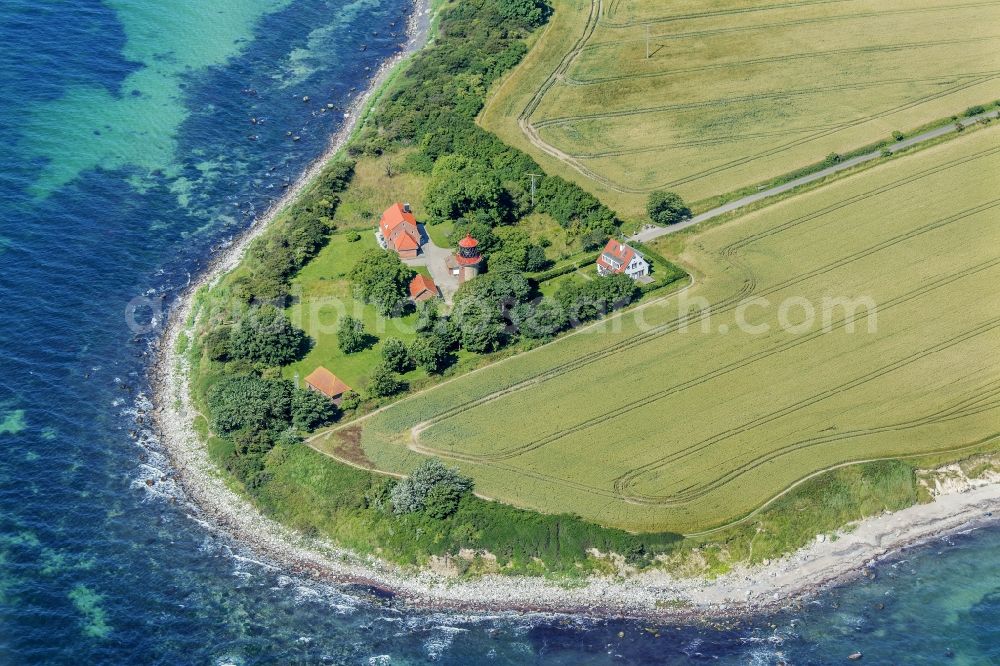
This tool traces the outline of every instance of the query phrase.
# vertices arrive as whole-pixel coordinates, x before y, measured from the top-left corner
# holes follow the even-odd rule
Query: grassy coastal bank
[[[385,508],[393,483],[387,476],[365,468],[372,462],[348,440],[324,454],[301,443],[303,434],[326,418],[362,417],[396,401],[396,395],[375,395],[366,383],[386,341],[381,339],[358,357],[323,351],[321,343],[304,352],[357,362],[353,386],[362,390],[361,404],[349,414],[323,415],[313,423],[293,380],[302,357],[289,363],[231,353],[229,334],[263,303],[284,305],[289,320],[314,333],[294,312],[317,294],[351,300],[350,309],[368,314],[372,305],[354,297],[347,276],[369,238],[373,219],[386,199],[403,198],[424,210],[437,161],[457,156],[466,161],[458,176],[497,181],[502,192],[516,200],[529,194],[521,174],[542,172],[537,164],[474,125],[477,113],[496,81],[520,59],[549,15],[545,4],[485,2],[438,5],[433,44],[383,83],[355,130],[294,198],[248,244],[248,251],[213,271],[213,280],[197,292],[170,348],[190,382],[194,426],[227,489],[251,500],[254,509],[316,542],[329,541],[355,555],[337,551],[335,558],[371,566],[365,556],[400,565],[432,566],[449,575],[488,576],[494,572],[555,575],[562,579],[667,568],[676,573],[722,575],[739,563],[752,564],[781,556],[855,520],[931,499],[917,470],[935,462],[931,459],[877,461],[832,470],[803,482],[753,515],[754,520],[683,540],[673,532],[630,533],[573,516],[523,510],[465,492],[444,515],[422,511],[399,514]],[[568,182],[551,179],[555,186],[540,193],[542,203],[500,227],[523,230],[531,245],[547,239],[546,258],[555,268],[525,277],[534,295],[558,290],[549,281],[593,281],[575,270],[559,274],[559,267],[587,259],[587,236],[614,231],[615,214]],[[444,373],[411,368],[397,377],[401,390],[433,386],[544,344],[548,339],[511,338],[477,352],[460,345]],[[484,233],[484,221],[465,218],[428,227],[443,245],[467,229]],[[659,266],[660,279],[642,303],[658,302],[660,289],[681,284],[685,275],[665,259]],[[647,606],[682,589],[697,601],[696,588],[670,581],[642,598]],[[220,420],[219,385],[233,378],[252,378],[231,386],[227,425]],[[400,324],[415,327],[418,316],[415,312],[398,318]],[[435,94],[425,100],[426,90],[443,91],[445,102]],[[799,591],[826,580],[812,578]],[[562,608],[593,602],[567,601]],[[989,473],[991,462],[972,475]]]

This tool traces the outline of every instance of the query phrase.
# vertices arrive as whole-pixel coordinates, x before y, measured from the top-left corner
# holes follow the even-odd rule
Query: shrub
[[[351,232],[347,234],[346,239],[349,243],[353,243],[357,242],[361,240],[361,234],[357,232]]]
[[[581,244],[584,250],[589,252],[597,250],[603,247],[608,241],[609,235],[603,231],[596,230],[588,232],[581,237]]]
[[[461,497],[472,490],[473,484],[471,479],[460,474],[458,469],[445,466],[439,459],[429,459],[417,467],[408,477],[397,483],[391,492],[391,503],[396,514],[418,513],[428,507],[428,500],[433,500],[435,516],[446,517],[455,511]],[[431,494],[437,488],[442,488],[435,492],[432,499]]]
[[[365,503],[365,507],[374,510],[387,513],[392,510],[391,497],[392,491],[396,485],[396,480],[389,478],[380,478],[372,483],[364,495]]]
[[[900,131],[897,130],[892,133],[892,136],[895,141],[902,141],[905,137],[904,133]]]
[[[647,203],[647,212],[651,220],[655,223],[663,225],[668,225],[680,222],[690,217],[691,211],[678,194],[671,192],[655,191],[649,195]]]
[[[353,390],[351,390],[344,393],[341,399],[340,409],[343,411],[355,411],[361,404],[361,395]]]
[[[311,431],[319,427],[333,422],[337,416],[336,406],[327,398],[321,394],[310,390],[296,389],[292,394],[291,407],[291,419],[294,426],[300,430]]]
[[[986,112],[986,108],[982,105],[976,105],[968,107],[964,113],[965,117],[973,117],[982,114]]]
[[[204,349],[206,354],[211,361],[222,362],[229,359],[229,342],[231,330],[229,326],[220,325],[209,330],[205,337],[204,344]]]

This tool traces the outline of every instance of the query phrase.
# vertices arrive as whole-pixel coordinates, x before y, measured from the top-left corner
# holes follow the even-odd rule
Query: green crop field
[[[499,89],[480,120],[487,128],[529,152],[555,173],[575,179],[625,215],[640,215],[647,194],[654,189],[676,190],[691,202],[747,187],[823,160],[829,153],[850,151],[935,120],[1000,97],[1000,2],[977,0],[678,0],[556,0],[554,20],[524,63]]]
[[[479,493],[529,509],[577,514],[606,525],[635,530],[700,531],[738,520],[808,476],[841,465],[876,459],[944,453],[958,457],[995,444],[1000,428],[1000,204],[995,177],[1000,171],[1000,132],[988,129],[868,171],[689,237],[683,256],[697,278],[691,289],[651,302],[541,347],[416,394],[327,436],[360,444],[371,463],[382,470],[406,473],[427,454],[445,458],[474,476]]]

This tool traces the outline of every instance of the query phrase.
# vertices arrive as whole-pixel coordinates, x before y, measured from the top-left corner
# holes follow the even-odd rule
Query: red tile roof
[[[438,290],[436,284],[429,278],[421,274],[417,274],[409,284],[409,289],[410,295],[413,300],[423,300],[427,298],[433,297],[438,295]]]
[[[400,203],[395,203],[384,212],[381,219],[381,223],[383,232],[390,231],[403,222],[416,228],[417,222],[412,212],[408,212],[404,209],[404,205]]]
[[[395,203],[383,213],[380,223],[380,229],[383,237],[390,246],[397,251],[417,250],[420,246],[420,234],[415,216],[404,208],[403,204]]]
[[[401,233],[395,240],[393,244],[397,251],[408,250],[415,250],[419,248],[419,243],[408,233]]]
[[[329,398],[334,399],[338,397],[347,391],[352,390],[349,386],[324,367],[320,366],[305,378],[306,384]]]
[[[612,238],[606,246],[597,260],[598,264],[609,271],[621,273],[625,270],[636,254],[634,249]],[[616,262],[620,265],[616,266],[612,261]]]

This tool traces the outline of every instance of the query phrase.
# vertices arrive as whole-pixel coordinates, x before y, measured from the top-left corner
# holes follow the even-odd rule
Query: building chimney
[[[411,205],[408,203],[404,203],[403,206],[403,211],[406,213],[411,213]]]

